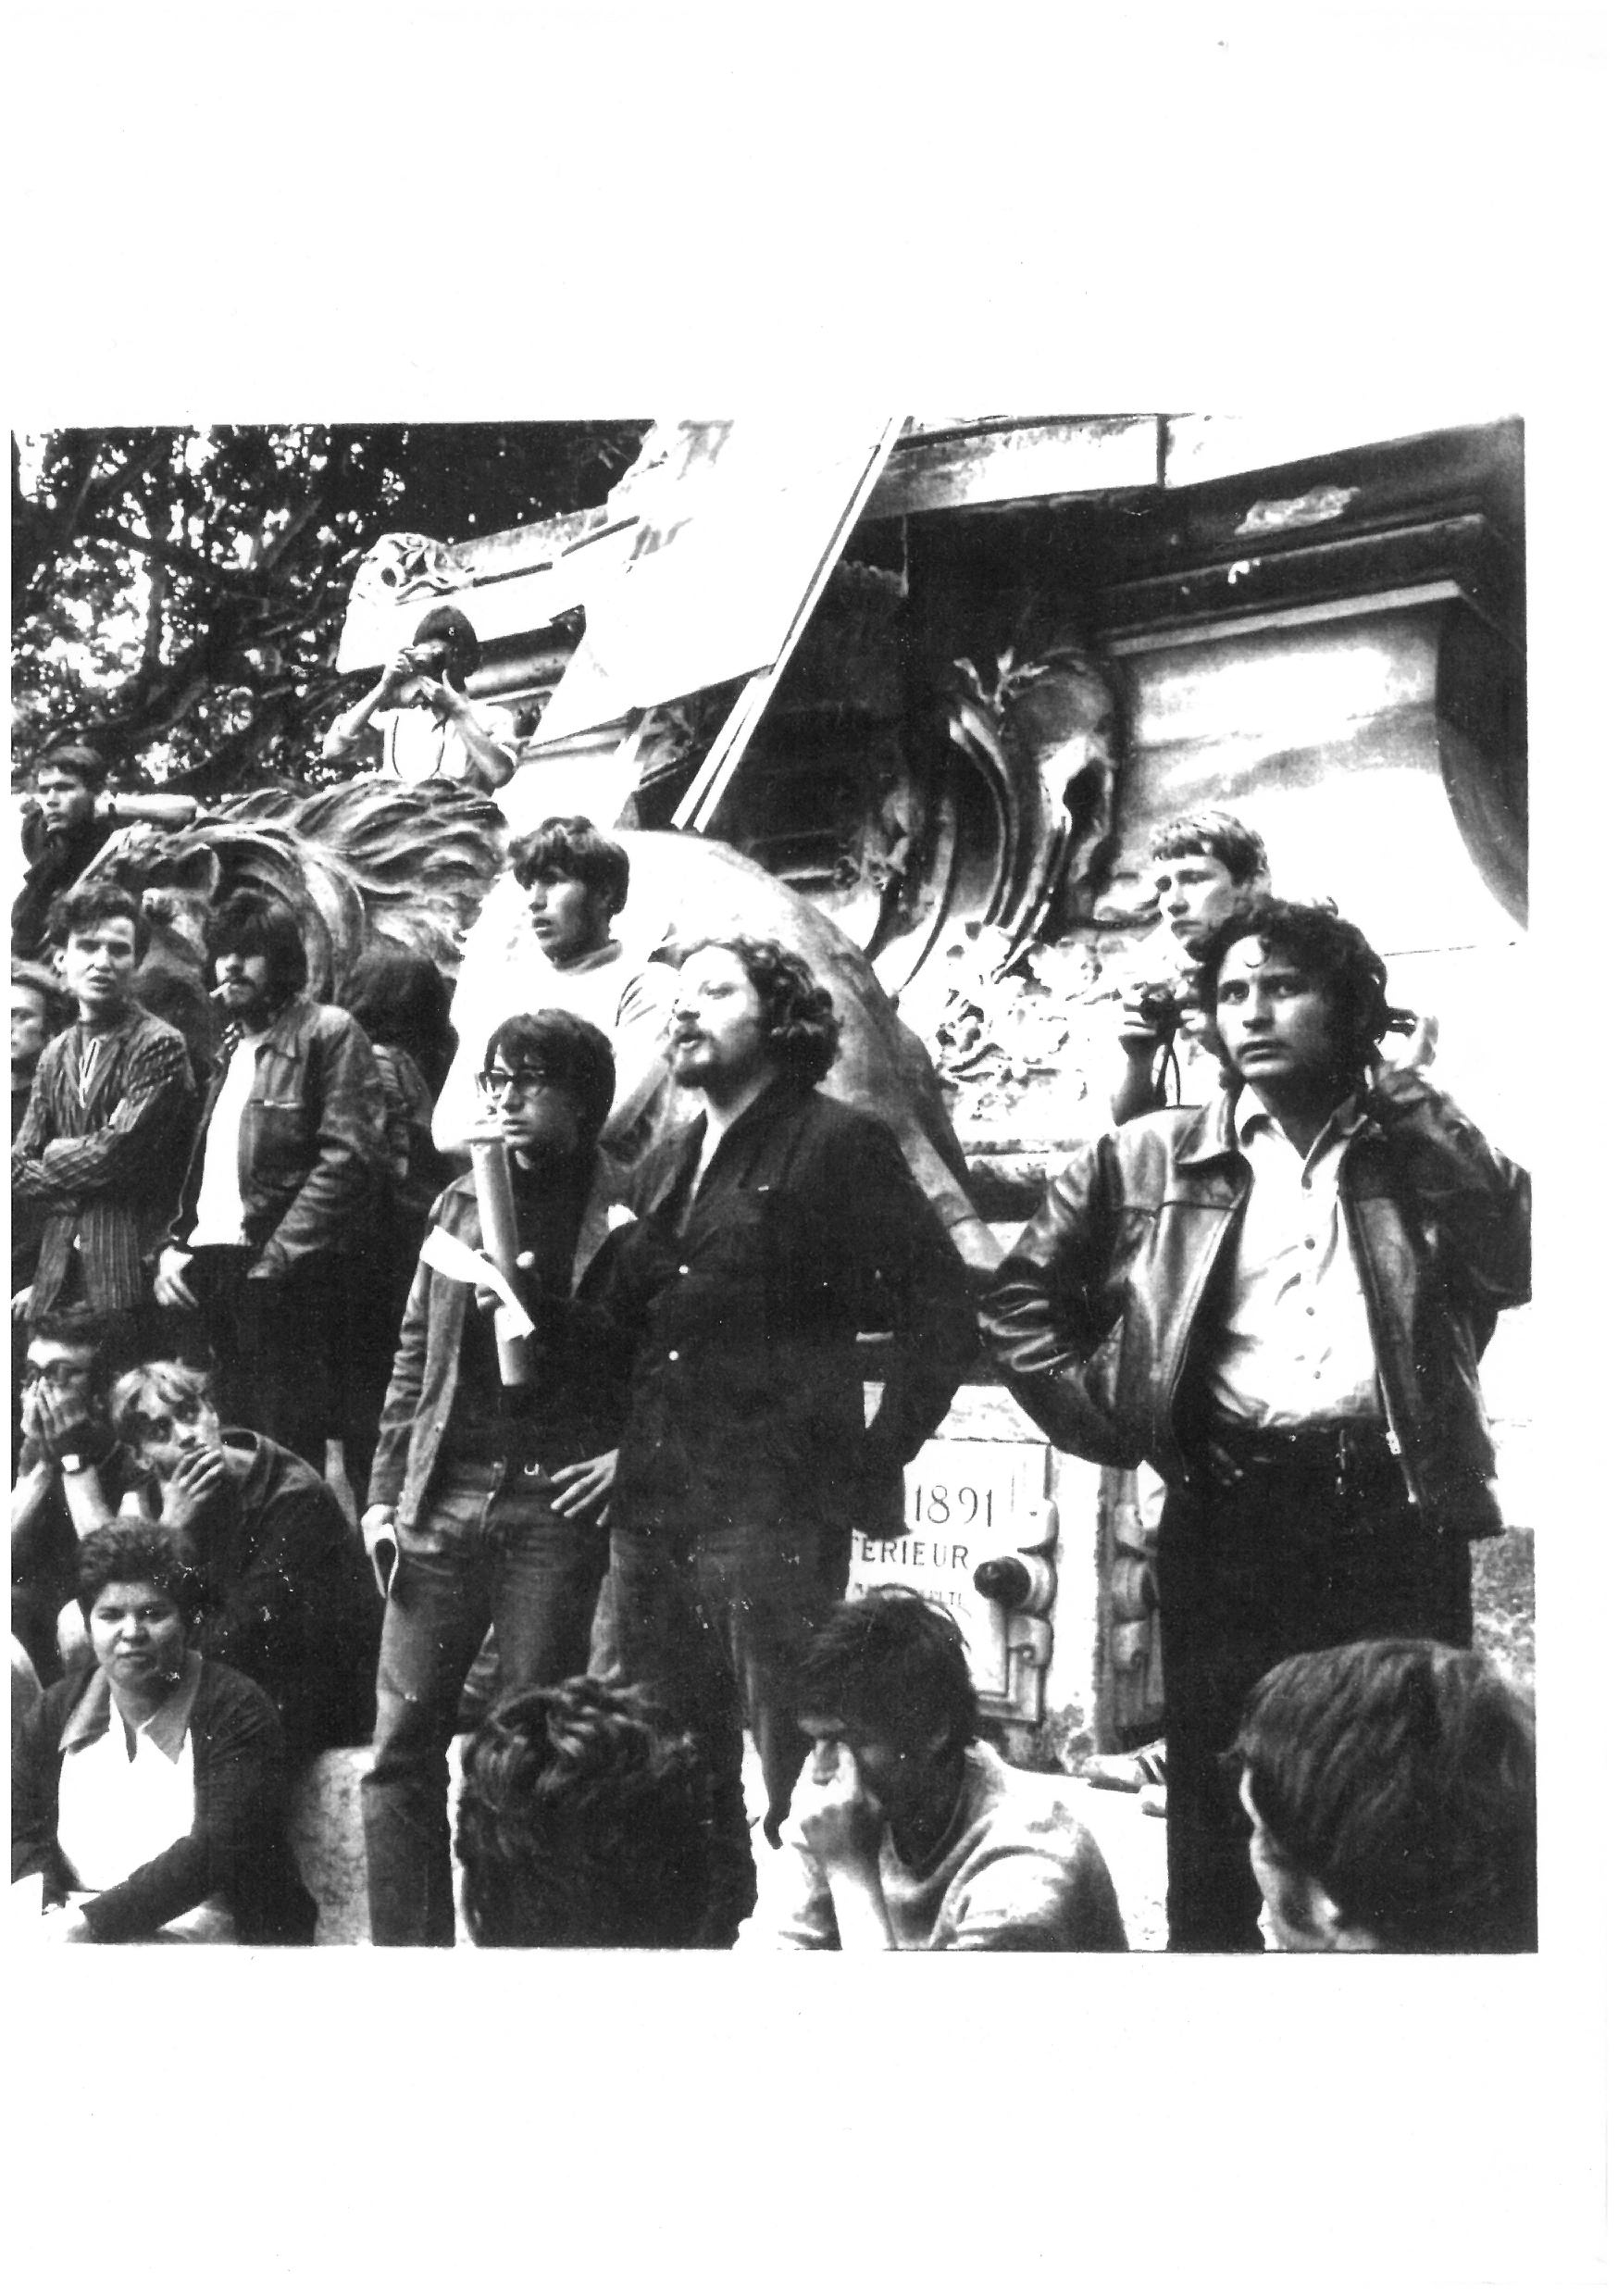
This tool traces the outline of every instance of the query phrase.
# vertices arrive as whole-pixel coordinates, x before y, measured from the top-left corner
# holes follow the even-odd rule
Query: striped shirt
[[[195,1094],[184,1041],[178,1030],[135,1005],[113,1029],[93,1033],[78,1022],[46,1046],[40,1058],[29,1107],[12,1146],[13,1198],[37,1204],[46,1216],[30,1315],[35,1320],[64,1293],[75,1248],[80,1255],[85,1301],[100,1313],[132,1308],[147,1298],[152,1277],[143,1263],[160,1243],[180,1192],[195,1111]]]

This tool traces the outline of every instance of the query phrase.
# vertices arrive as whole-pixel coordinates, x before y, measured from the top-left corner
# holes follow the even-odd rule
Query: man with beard
[[[155,1287],[157,1303],[187,1318],[175,1352],[212,1347],[227,1422],[254,1429],[322,1469],[341,1385],[342,1285],[367,1279],[367,1253],[376,1246],[373,1218],[387,1154],[382,1085],[367,1038],[350,1014],[304,995],[308,963],[295,916],[284,904],[243,891],[225,901],[208,920],[205,937],[226,1026],[167,1246],[160,1255]]]
[[[636,1349],[614,1503],[613,1558],[620,1670],[695,1730],[713,1769],[721,1841],[704,1943],[729,1945],[756,1892],[741,1787],[742,1724],[752,1731],[767,1792],[765,1836],[774,1845],[809,1744],[798,1727],[792,1678],[803,1647],[846,1589],[852,1529],[894,1537],[902,1516],[902,1467],[936,1428],[976,1350],[965,1270],[885,1126],[815,1090],[834,1058],[838,1027],[830,997],[794,954],[776,942],[740,936],[703,942],[684,952],[673,1005],[669,1059],[675,1079],[700,1093],[703,1114],[651,1152],[636,1192],[640,1218],[611,1276],[608,1305],[636,1336]],[[867,1429],[859,1333],[891,1332],[880,1405]]]

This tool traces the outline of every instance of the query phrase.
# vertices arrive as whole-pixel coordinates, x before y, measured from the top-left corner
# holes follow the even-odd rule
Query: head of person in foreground
[[[455,1847],[463,1870],[463,1903],[468,1928],[479,1946],[639,1948],[679,1948],[693,1943],[709,1897],[709,1776],[692,1737],[673,1726],[641,1692],[579,1677],[550,1688],[523,1691],[501,1700],[467,1742]]]
[[[1242,1803],[1252,1824],[1251,1862],[1282,1950],[1410,1953],[1519,1953],[1537,1949],[1537,1827],[1535,1721],[1532,1702],[1481,1654],[1413,1638],[1361,1642],[1291,1657],[1271,1670],[1251,1691],[1233,1751]]]

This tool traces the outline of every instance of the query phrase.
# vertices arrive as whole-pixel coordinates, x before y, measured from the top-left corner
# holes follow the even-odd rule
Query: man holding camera
[[[340,763],[360,755],[380,735],[382,772],[407,782],[454,781],[489,794],[506,784],[517,768],[507,714],[473,705],[465,688],[479,665],[481,651],[470,621],[456,608],[438,605],[417,625],[411,643],[392,656],[376,686],[333,722],[322,742],[322,759]],[[491,729],[496,718],[503,724],[500,734]]]
[[[1171,820],[1156,832],[1150,848],[1159,922],[1139,949],[1140,976],[1135,992],[1126,1000],[1124,1029],[1119,1032],[1125,1067],[1111,1101],[1114,1122],[1118,1124],[1166,1104],[1166,1069],[1207,1067],[1203,1054],[1216,1052],[1192,1003],[1191,985],[1198,953],[1207,936],[1242,904],[1270,890],[1268,859],[1262,838],[1233,815],[1213,808]]]

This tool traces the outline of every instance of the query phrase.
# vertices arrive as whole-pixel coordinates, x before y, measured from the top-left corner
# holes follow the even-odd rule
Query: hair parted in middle
[[[308,978],[307,952],[294,912],[284,903],[245,887],[232,893],[210,912],[204,926],[205,947],[211,962],[225,954],[264,955],[268,960],[268,984],[273,993],[284,998],[303,990]]]
[[[677,969],[709,948],[728,952],[738,960],[760,1002],[765,1044],[779,1073],[795,1082],[810,1086],[819,1083],[834,1065],[840,1037],[840,1025],[830,992],[817,982],[803,959],[777,940],[737,933],[707,935],[675,945],[666,957]]]
[[[1203,1012],[1215,1013],[1220,975],[1228,950],[1245,939],[1257,939],[1266,955],[1279,951],[1326,994],[1333,1006],[1345,1068],[1363,1070],[1377,1062],[1380,1039],[1390,1033],[1410,1033],[1416,1025],[1416,1015],[1386,1001],[1387,965],[1357,927],[1326,906],[1261,895],[1221,921],[1207,937],[1194,978],[1194,1000]]]
[[[514,1067],[529,1064],[551,1070],[577,1106],[588,1146],[591,1149],[610,1111],[616,1088],[616,1066],[610,1040],[594,1024],[564,1008],[547,1008],[508,1017],[491,1034],[484,1055],[487,1067],[499,1055]]]
[[[960,1752],[978,1735],[979,1709],[960,1628],[949,1614],[907,1586],[890,1583],[839,1604],[813,1637],[796,1672],[795,1695],[799,1716],[853,1721],[906,1750],[921,1751],[943,1729],[943,1755]]]

